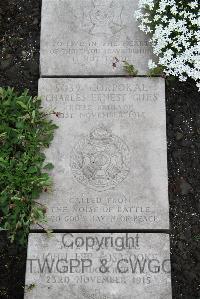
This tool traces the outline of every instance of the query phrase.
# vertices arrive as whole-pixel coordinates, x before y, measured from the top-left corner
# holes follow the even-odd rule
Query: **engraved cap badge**
[[[91,9],[89,10],[85,9],[83,13],[84,13],[84,22],[90,24],[89,28],[88,33],[92,35],[97,35],[101,34],[106,35],[113,35],[117,33],[122,30],[124,26],[122,23],[122,15],[123,7],[117,7],[114,2],[115,1],[95,0],[91,0]]]
[[[130,155],[128,147],[124,141],[104,127],[97,127],[90,132],[89,135],[81,139],[74,147],[71,153],[71,168],[74,178],[80,183],[88,187],[97,191],[102,191],[114,188],[122,182],[127,176],[129,172],[130,162]]]

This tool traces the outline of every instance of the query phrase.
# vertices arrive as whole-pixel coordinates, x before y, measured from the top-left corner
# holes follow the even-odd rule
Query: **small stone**
[[[15,78],[17,74],[21,73],[20,72],[20,68],[21,69],[19,65],[15,64],[11,66],[7,71],[7,75],[11,78]]]
[[[25,64],[26,71],[27,71],[34,75],[37,75],[39,72],[38,62],[33,60],[29,61]]]
[[[7,59],[11,59],[13,57],[12,54],[8,53],[7,53],[5,57]]]
[[[186,280],[191,281],[195,279],[196,277],[195,273],[191,272],[193,271],[187,271],[187,270],[183,272],[183,274]]]
[[[191,147],[193,144],[194,143],[190,140],[182,140],[181,143],[182,146],[185,147]]]
[[[6,69],[11,65],[12,59],[13,58],[8,58],[10,59],[6,59],[1,62],[1,67],[0,65],[1,70],[5,70]]]
[[[189,229],[187,229],[184,233],[185,236],[187,241],[190,239],[191,239],[191,230]]]
[[[34,18],[33,23],[33,25],[37,25],[39,22],[38,18]]]
[[[177,132],[176,135],[176,140],[179,141],[183,138],[183,134],[179,132]]]
[[[181,232],[179,236],[180,240],[186,240],[186,238],[183,232],[182,233]]]
[[[192,187],[185,179],[181,178],[180,186],[181,192],[182,195],[186,195],[191,192],[192,192],[193,188]]]
[[[22,52],[21,52],[23,57],[26,57],[27,56],[27,52],[23,50]]]

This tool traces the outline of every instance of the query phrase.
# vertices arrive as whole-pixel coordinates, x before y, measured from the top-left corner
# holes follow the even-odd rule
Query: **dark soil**
[[[40,14],[41,0],[1,0],[0,3],[0,86],[11,86],[18,90],[23,90],[24,88],[28,88],[32,94],[37,95],[37,88],[39,73],[39,63],[38,65],[39,58],[40,36]]]
[[[36,95],[38,82],[39,72],[40,20],[40,0],[0,0],[0,87],[7,86],[15,87],[19,92],[27,88],[29,89],[32,95]],[[26,248],[21,249],[13,245],[11,246],[7,240],[5,234],[1,233],[0,236],[0,299],[6,298],[13,299],[23,299],[26,256]]]
[[[169,187],[170,212],[171,228],[171,244],[172,276],[173,298],[177,299],[181,298],[186,299],[200,299],[200,96],[193,82],[180,83],[176,82],[167,87],[167,125],[168,147]],[[40,23],[40,0],[2,0],[0,3],[0,86],[11,86],[20,91],[27,87],[33,95],[37,95],[37,87],[39,75],[39,45]],[[23,298],[26,255],[26,248],[20,249],[14,245],[10,245],[7,240],[5,234],[0,233],[0,298],[19,299]]]
[[[177,82],[172,85],[167,87],[167,126],[168,148],[169,191],[171,230],[171,248],[172,276],[173,292],[174,298],[195,299],[200,299],[200,96],[194,83],[189,82],[185,83],[179,83]]]

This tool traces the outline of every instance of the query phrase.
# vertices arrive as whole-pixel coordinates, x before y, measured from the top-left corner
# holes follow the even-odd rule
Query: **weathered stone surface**
[[[53,119],[58,125],[53,143],[46,153],[49,161],[53,162],[55,167],[52,173],[54,181],[53,192],[44,194],[40,199],[48,208],[47,214],[50,227],[57,229],[168,229],[169,225],[168,204],[168,191],[166,142],[165,97],[164,79],[158,78],[104,78],[77,79],[39,79],[39,93],[42,97],[44,107],[54,110]]]
[[[135,66],[139,70],[139,74],[146,74],[148,61],[152,56],[152,49],[149,43],[149,39],[147,35],[140,31],[134,17],[134,12],[137,8],[138,4],[138,0],[121,0],[117,1],[107,0],[43,0],[42,11],[41,44],[41,76],[56,76],[89,75],[93,76],[100,75],[120,75],[125,74],[122,61],[127,61]],[[112,64],[116,61],[115,57],[120,61],[114,70]]]
[[[44,234],[30,234],[27,261],[25,299],[53,299],[57,298],[62,299],[172,299],[171,291],[169,241],[168,235],[162,234],[106,233],[78,233],[65,234],[55,233],[50,239]]]

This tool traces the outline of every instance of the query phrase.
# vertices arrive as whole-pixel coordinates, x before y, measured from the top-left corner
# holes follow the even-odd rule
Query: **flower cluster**
[[[135,14],[136,19],[139,21],[139,28],[144,32],[152,35],[151,41],[154,54],[158,56],[158,62],[149,61],[149,69],[156,68],[158,64],[163,67],[166,74],[178,77],[181,81],[185,81],[189,77],[197,81],[197,86],[200,87],[200,8],[198,0],[187,1],[171,0],[139,0],[139,7]]]

